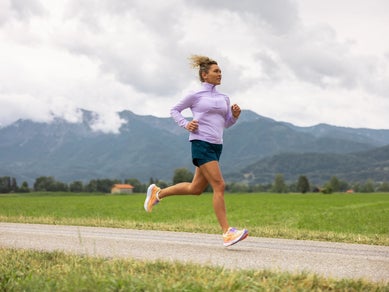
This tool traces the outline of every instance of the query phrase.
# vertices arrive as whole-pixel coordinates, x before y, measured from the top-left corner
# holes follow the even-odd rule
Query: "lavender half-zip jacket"
[[[233,117],[230,105],[229,97],[217,91],[215,85],[204,82],[203,81],[201,89],[198,90],[189,94],[183,98],[171,109],[170,113],[172,117],[180,127],[185,127],[189,122],[180,112],[188,108],[192,111],[193,120],[197,120],[199,124],[198,131],[190,132],[189,136],[189,140],[200,140],[215,144],[223,144],[223,133],[224,129],[229,127],[236,123],[237,119]]]

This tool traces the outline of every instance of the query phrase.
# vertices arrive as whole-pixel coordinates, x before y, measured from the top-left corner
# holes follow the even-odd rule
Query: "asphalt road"
[[[251,237],[233,246],[227,248],[223,247],[220,235],[174,232],[136,230],[112,228],[86,227],[32,224],[0,223],[0,247],[18,248],[51,251],[58,250],[64,252],[94,256],[130,258],[142,260],[154,260],[177,261],[221,266],[231,269],[267,269],[275,271],[282,271],[297,272],[306,271],[333,278],[363,278],[370,281],[389,282],[389,246],[379,246],[311,241],[276,239]]]

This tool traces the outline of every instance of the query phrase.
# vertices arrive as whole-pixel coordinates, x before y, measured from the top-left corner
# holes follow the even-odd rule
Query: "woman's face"
[[[202,75],[203,78],[205,82],[215,85],[220,85],[221,83],[222,73],[221,75],[221,70],[218,65],[214,64],[212,64],[208,72],[208,73],[203,72]]]

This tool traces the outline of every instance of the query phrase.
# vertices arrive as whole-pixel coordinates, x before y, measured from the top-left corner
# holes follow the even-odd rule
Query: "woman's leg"
[[[208,182],[202,173],[203,172],[199,169],[201,168],[196,167],[194,176],[192,182],[183,182],[160,190],[158,197],[161,199],[165,197],[177,195],[199,195],[205,190],[208,185]]]
[[[213,207],[218,221],[224,233],[228,230],[229,227],[227,219],[224,198],[225,183],[220,169],[218,161],[210,161],[196,168],[194,177],[192,182],[183,182],[160,190],[158,194],[159,199],[170,196],[177,195],[200,195],[210,183],[213,189]]]
[[[213,205],[216,216],[222,229],[224,234],[229,228],[227,218],[224,198],[225,184],[219,165],[218,161],[211,161],[200,166],[201,173],[213,188]]]

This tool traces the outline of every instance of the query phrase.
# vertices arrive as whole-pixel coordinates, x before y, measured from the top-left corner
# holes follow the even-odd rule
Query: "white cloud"
[[[1,119],[0,126],[2,126],[14,122],[18,119],[29,119],[40,122],[48,122],[52,121],[52,117],[50,113],[44,100],[36,98],[34,96],[23,94],[4,94],[0,93],[0,105],[1,103],[0,112]]]
[[[189,68],[187,57],[191,54],[205,54],[217,60],[223,71],[223,83],[219,89],[229,94],[233,102],[268,117],[301,125],[310,125],[323,122],[343,126],[379,128],[388,128],[389,94],[389,44],[386,37],[389,24],[384,12],[389,6],[384,0],[342,2],[309,0],[287,1],[237,1],[169,0],[161,2],[134,0],[74,1],[16,1],[4,0],[0,5],[0,125],[6,125],[20,118],[27,118],[39,121],[51,121],[54,115],[76,123],[80,118],[80,108],[93,111],[98,114],[93,125],[94,129],[109,132],[117,132],[122,122],[116,112],[123,110],[131,110],[138,114],[168,116],[169,108],[197,81],[197,73]]]
[[[115,134],[119,133],[120,128],[123,123],[125,123],[125,120],[121,119],[118,114],[117,114],[113,112],[103,112],[98,115],[94,115],[93,119],[90,125],[93,131],[100,131],[106,133],[115,133]]]

